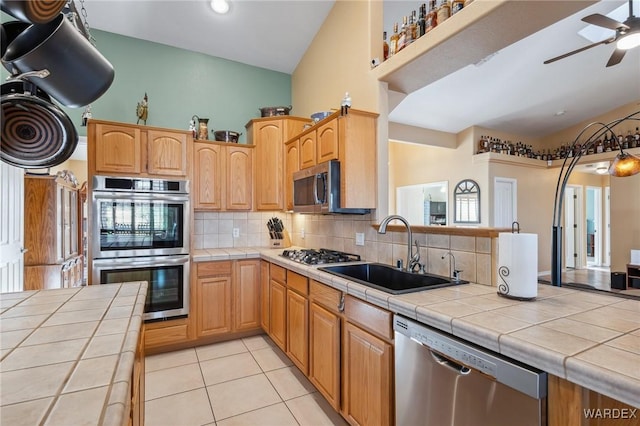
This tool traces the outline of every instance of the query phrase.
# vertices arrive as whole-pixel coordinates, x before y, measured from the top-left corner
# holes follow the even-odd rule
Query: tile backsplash
[[[194,216],[193,249],[242,247],[269,247],[270,240],[266,224],[270,218],[277,217],[281,219],[291,239],[292,245],[311,248],[327,248],[360,255],[363,260],[395,265],[398,258],[406,262],[407,248],[407,232],[389,232],[380,235],[372,226],[374,222],[369,215],[306,215],[273,211],[275,212],[196,212]],[[450,256],[443,257],[449,250],[455,255],[456,269],[462,270],[462,279],[488,285],[493,282],[493,246],[491,238],[414,233],[413,238],[420,246],[420,263],[425,264],[426,271],[439,275],[448,276],[453,267]],[[364,246],[356,245],[356,233],[364,233]],[[239,229],[238,237],[233,236],[233,228]]]

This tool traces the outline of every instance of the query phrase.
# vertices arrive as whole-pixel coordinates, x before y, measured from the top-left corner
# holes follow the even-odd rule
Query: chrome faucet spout
[[[404,270],[411,271],[413,255],[412,252],[412,243],[413,241],[411,228],[407,220],[403,217],[399,215],[389,215],[383,219],[378,229],[378,233],[382,234],[386,234],[387,225],[393,220],[399,220],[404,224],[407,229],[407,256],[406,261],[404,265]],[[419,251],[418,254],[419,257]]]
[[[458,270],[457,271],[455,257],[450,250],[441,257],[441,259],[445,259],[445,256],[449,255],[451,258],[453,262],[453,270],[451,267],[451,259],[450,262],[449,268],[450,270],[450,278],[452,282],[456,282],[460,281],[460,279],[459,272],[463,272]]]

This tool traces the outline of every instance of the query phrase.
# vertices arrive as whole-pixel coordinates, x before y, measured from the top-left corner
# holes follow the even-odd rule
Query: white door
[[[0,288],[0,292],[23,291],[23,261],[24,225],[23,221],[24,215],[24,169],[17,168],[0,161]]]
[[[494,177],[494,222],[493,226],[497,228],[510,228],[517,219],[517,180],[509,178]]]
[[[565,188],[565,196],[563,201],[565,214],[564,226],[565,266],[568,268],[576,268],[577,249],[576,238],[576,231],[577,225],[576,216],[576,205],[577,201],[576,188],[575,188],[569,186]]]
[[[423,185],[410,185],[412,186],[397,187],[396,194],[396,210],[397,214],[402,216],[407,219],[410,224],[415,225],[425,225],[425,201]]]

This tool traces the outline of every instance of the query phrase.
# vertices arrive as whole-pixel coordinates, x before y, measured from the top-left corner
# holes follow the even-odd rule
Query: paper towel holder
[[[505,278],[509,276],[510,272],[509,268],[506,266],[500,266],[498,269],[498,273],[499,277],[502,281],[502,283],[498,285],[498,290],[497,295],[514,300],[523,301],[532,301],[536,299],[536,297],[526,297],[516,296],[509,294],[510,292],[509,286]],[[518,221],[512,222],[511,233],[520,233],[520,225]]]

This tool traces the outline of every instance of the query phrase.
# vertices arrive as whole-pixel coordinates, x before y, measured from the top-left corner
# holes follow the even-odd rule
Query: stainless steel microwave
[[[309,168],[304,169],[294,173],[293,178],[293,208],[294,212],[304,213],[321,214],[341,213],[350,214],[364,214],[369,212],[369,209],[355,208],[341,208],[340,191],[341,186],[340,179],[340,162],[336,160],[332,160]]]

